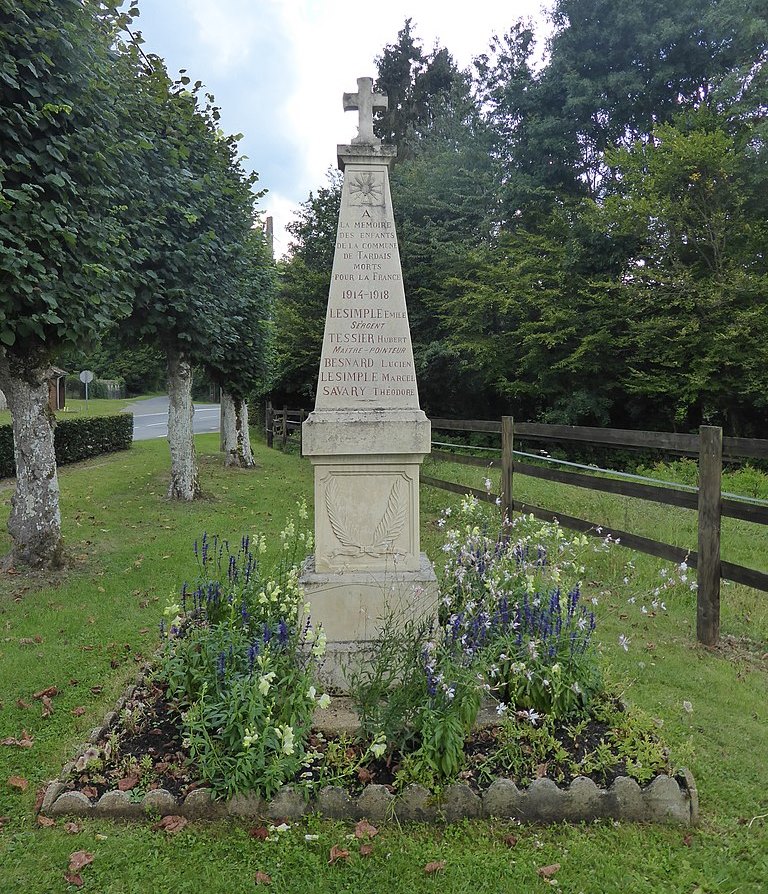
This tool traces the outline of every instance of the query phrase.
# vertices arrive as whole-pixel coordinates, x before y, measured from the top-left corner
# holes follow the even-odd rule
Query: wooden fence
[[[274,408],[269,401],[266,406],[265,421],[266,442],[268,447],[275,447],[275,438],[283,450],[285,449],[288,439],[289,431],[298,429],[300,442],[302,434],[302,424],[308,414],[304,409],[290,409],[286,407],[280,409]]]
[[[497,433],[501,435],[501,495],[426,476],[420,478],[423,484],[462,494],[471,493],[481,500],[496,502],[500,499],[503,514],[510,518],[513,510],[528,513],[547,521],[557,519],[564,527],[595,536],[605,536],[605,530],[598,535],[599,523],[568,516],[515,500],[513,486],[515,473],[598,491],[622,495],[698,511],[698,548],[696,552],[628,532],[612,529],[610,533],[626,547],[677,563],[686,562],[697,569],[697,639],[704,644],[715,645],[719,639],[721,578],[768,592],[768,574],[720,560],[720,517],[731,517],[763,525],[768,524],[768,507],[725,498],[721,494],[722,457],[768,459],[768,440],[723,437],[721,427],[702,426],[697,435],[524,423],[514,423],[512,417],[503,417],[501,421],[431,419],[433,430]],[[526,441],[559,441],[585,444],[660,450],[670,453],[699,457],[699,488],[694,492],[549,468],[515,460],[513,456],[515,436]],[[433,450],[432,455],[435,459],[488,468],[489,461],[480,457]]]

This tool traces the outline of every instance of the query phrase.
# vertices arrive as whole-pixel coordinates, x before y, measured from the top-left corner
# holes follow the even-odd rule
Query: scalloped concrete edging
[[[66,815],[134,819],[150,816],[181,815],[189,819],[212,819],[228,817],[256,817],[277,820],[296,820],[309,813],[334,819],[354,821],[362,818],[382,822],[392,819],[400,822],[449,823],[467,818],[474,819],[497,817],[533,822],[586,821],[603,818],[636,822],[694,825],[698,822],[698,797],[695,783],[689,771],[682,770],[680,777],[658,776],[645,788],[629,777],[620,777],[607,789],[601,789],[590,779],[577,776],[566,789],[545,778],[537,779],[526,789],[520,789],[509,779],[498,779],[482,794],[475,793],[468,785],[460,783],[448,785],[438,797],[419,784],[412,784],[396,797],[384,785],[368,785],[359,796],[352,796],[345,789],[329,786],[321,790],[316,799],[308,801],[292,785],[283,786],[270,802],[255,795],[240,795],[225,801],[214,801],[210,789],[198,788],[179,800],[164,788],[148,792],[139,803],[132,801],[128,793],[116,790],[107,792],[94,803],[79,791],[66,791],[61,779],[49,784],[40,811],[50,817]]]
[[[697,825],[699,812],[698,793],[694,778],[686,768],[675,777],[662,774],[643,787],[629,777],[618,777],[608,789],[601,789],[588,777],[576,777],[567,788],[559,788],[551,779],[539,778],[522,790],[510,779],[498,778],[481,795],[464,783],[449,784],[438,797],[419,784],[412,784],[396,797],[386,786],[370,784],[356,797],[341,787],[326,786],[315,799],[309,801],[291,785],[283,786],[270,802],[255,794],[235,796],[227,801],[215,801],[210,790],[201,786],[180,799],[164,789],[151,790],[139,801],[132,800],[130,793],[117,790],[106,791],[95,803],[80,791],[66,790],[66,781],[80,756],[103,739],[144,676],[141,672],[135,684],[130,684],[100,725],[94,728],[73,759],[64,765],[60,778],[49,783],[39,812],[48,816],[87,816],[120,819],[138,819],[150,816],[181,815],[189,819],[212,819],[228,817],[254,817],[277,820],[295,820],[310,813],[333,819],[355,821],[362,818],[382,822],[392,819],[400,822],[449,823],[468,818],[504,818],[543,823],[604,819],[683,825]],[[339,726],[339,717],[332,724]]]

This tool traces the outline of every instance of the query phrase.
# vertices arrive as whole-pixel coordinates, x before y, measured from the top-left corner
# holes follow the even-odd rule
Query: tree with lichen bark
[[[133,205],[131,234],[136,260],[133,310],[120,326],[123,344],[155,344],[167,357],[170,405],[168,431],[171,459],[168,498],[189,501],[201,495],[193,435],[192,368],[234,348],[238,339],[231,322],[238,316],[242,282],[249,263],[248,248],[257,196],[251,189],[257,178],[244,172],[237,154],[237,137],[224,137],[218,128],[219,114],[211,96],[203,93],[200,81],[190,88],[187,76],[173,83],[159,58],[150,57],[149,66],[140,74],[133,121],[144,131],[142,149],[133,162],[137,196]]]
[[[48,405],[48,377],[53,356],[58,350],[77,345],[102,331],[130,308],[127,247],[120,213],[127,197],[122,185],[121,157],[125,148],[113,140],[120,116],[119,76],[120,58],[109,50],[116,30],[128,17],[115,17],[103,3],[68,0],[45,4],[22,0],[0,8],[0,217],[0,388],[5,393],[12,416],[17,479],[8,525],[13,549],[6,562],[55,567],[63,561],[59,493],[53,435],[54,419]]]
[[[221,387],[222,447],[227,467],[250,468],[255,464],[250,444],[248,416],[248,398],[264,395],[270,386],[272,343],[271,313],[276,287],[276,273],[270,250],[260,230],[253,230],[250,235],[248,261],[244,269],[238,297],[236,315],[230,321],[230,330],[225,350],[217,352],[206,365],[209,376]]]

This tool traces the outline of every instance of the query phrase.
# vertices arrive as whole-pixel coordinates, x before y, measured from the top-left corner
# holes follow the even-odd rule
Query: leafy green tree
[[[205,364],[211,377],[221,387],[222,439],[226,465],[247,468],[255,464],[251,450],[248,423],[248,397],[260,397],[266,393],[271,383],[272,335],[271,320],[276,284],[275,270],[270,251],[261,231],[252,230],[249,239],[249,252],[242,269],[236,311],[229,321],[230,330],[225,349],[218,349]]]
[[[449,52],[444,48],[435,47],[431,53],[425,53],[411,26],[412,20],[407,18],[394,43],[386,46],[376,61],[378,71],[374,89],[388,96],[388,108],[376,112],[375,132],[387,143],[398,147],[398,160],[409,158],[414,146],[423,136],[431,131],[440,108],[451,96],[461,76]]]
[[[766,420],[768,378],[759,359],[768,335],[768,311],[763,297],[768,285],[768,264],[765,258],[766,219],[749,197],[754,190],[754,138],[742,127],[732,136],[730,116],[703,109],[656,129],[651,143],[642,142],[608,155],[620,178],[621,190],[605,202],[606,225],[634,235],[637,249],[621,276],[624,303],[635,309],[632,337],[632,367],[625,387],[629,393],[658,401],[674,424],[685,427],[718,422],[734,432],[752,433]]]
[[[411,156],[397,166],[392,173],[392,192],[421,402],[423,407],[434,414],[463,414],[473,408],[475,413],[483,404],[478,399],[476,384],[463,373],[442,321],[441,311],[447,280],[463,270],[468,254],[492,239],[494,200],[496,189],[494,168],[489,153],[489,138],[468,95],[464,92],[436,113],[431,130],[413,145]]]
[[[164,357],[157,348],[149,344],[140,344],[133,347],[121,343],[115,327],[105,332],[97,341],[91,340],[81,347],[57,352],[55,363],[60,367],[72,372],[87,369],[94,371],[97,378],[108,379],[123,379],[129,396],[139,395],[164,390],[166,386],[167,365]]]
[[[193,431],[192,364],[223,353],[239,341],[232,322],[236,319],[254,214],[256,174],[246,175],[238,158],[236,137],[224,137],[218,128],[219,112],[210,96],[201,98],[201,83],[189,88],[189,78],[172,83],[161,60],[152,57],[149,67],[138,65],[129,125],[142,133],[141,151],[135,156],[131,173],[136,195],[131,210],[130,234],[135,259],[132,313],[120,325],[125,344],[154,344],[166,355],[168,372],[171,471],[168,495],[172,499],[191,500],[200,495]]]
[[[768,36],[768,10],[750,0],[689,0],[671,5],[665,0],[642,0],[628,5],[609,0],[556,0],[551,15],[555,30],[548,47],[548,63],[534,71],[532,30],[519,22],[478,61],[478,92],[499,135],[497,152],[505,164],[508,217],[520,211],[525,216],[531,203],[549,208],[554,200],[562,201],[568,196],[602,196],[610,172],[603,161],[606,150],[648,137],[657,124],[670,121],[680,111],[694,109],[723,90],[753,95],[763,82]]]
[[[287,227],[293,238],[290,259],[278,266],[279,286],[275,304],[275,329],[276,373],[272,392],[277,398],[292,404],[306,405],[314,402],[321,352],[341,196],[341,173],[332,170],[328,173],[329,185],[321,188],[301,205],[297,218]]]
[[[14,546],[9,560],[34,565],[58,565],[62,557],[59,493],[53,442],[53,418],[48,408],[48,371],[56,352],[98,334],[131,308],[128,276],[129,248],[124,235],[120,209],[129,197],[122,180],[123,147],[112,140],[121,114],[120,78],[110,45],[122,20],[112,15],[106,3],[76,0],[20,0],[0,4],[0,307],[0,383],[12,412],[17,479],[8,526]]]

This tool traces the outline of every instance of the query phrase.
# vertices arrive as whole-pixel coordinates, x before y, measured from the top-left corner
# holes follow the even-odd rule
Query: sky
[[[284,228],[309,193],[327,184],[327,171],[336,165],[336,144],[349,142],[356,133],[357,113],[343,111],[341,94],[357,90],[356,78],[376,75],[375,59],[387,44],[393,44],[407,17],[412,19],[412,31],[427,52],[437,44],[447,49],[461,68],[469,66],[474,57],[487,50],[492,34],[503,35],[520,17],[532,21],[543,41],[546,31],[544,9],[550,5],[546,0],[473,0],[470,4],[438,0],[380,0],[374,3],[342,3],[337,0],[140,0],[141,14],[133,28],[142,32],[145,52],[162,56],[172,77],[184,68],[192,81],[201,80],[221,108],[223,131],[243,135],[240,145],[246,170],[259,172],[258,188],[269,190],[258,205],[263,215],[274,219],[276,258],[285,255],[291,238]]]

